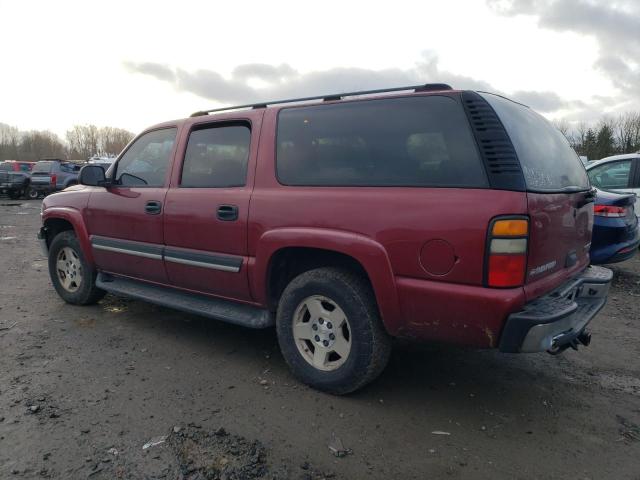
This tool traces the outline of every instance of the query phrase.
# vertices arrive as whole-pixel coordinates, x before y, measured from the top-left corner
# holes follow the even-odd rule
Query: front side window
[[[127,150],[117,164],[116,169],[116,178],[115,183],[122,186],[157,187],[164,185],[177,130],[176,128],[168,128],[150,132],[143,135]]]
[[[188,188],[215,188],[245,186],[250,144],[250,129],[245,125],[236,125],[222,126],[207,126],[191,132],[186,150],[180,186]]]
[[[604,190],[619,189],[627,188],[629,183],[629,178],[631,170],[631,160],[625,160],[627,161],[622,161],[607,163],[603,165],[593,167],[588,171],[588,175],[593,185]]]
[[[443,96],[415,96],[283,109],[278,116],[277,139],[277,175],[280,182],[286,185],[329,186],[425,186],[486,188],[489,184],[462,106],[454,99]]]

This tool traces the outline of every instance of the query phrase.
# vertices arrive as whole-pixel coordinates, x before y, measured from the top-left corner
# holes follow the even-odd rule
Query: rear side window
[[[250,129],[245,125],[237,125],[211,126],[194,131],[190,134],[185,156],[180,186],[194,188],[213,188],[245,186],[250,143]]]
[[[414,97],[384,99],[283,109],[278,115],[277,140],[277,174],[280,182],[287,185],[328,186],[346,186],[487,187],[488,182],[462,107],[453,99],[442,96]]]
[[[588,175],[593,185],[604,190],[613,189],[618,189],[627,188],[629,184],[629,180],[631,169],[631,160],[625,160],[623,161],[612,162],[597,166],[595,166],[588,171]]]
[[[481,93],[497,113],[505,128],[514,146],[524,174],[527,189],[531,191],[556,191],[585,190],[589,188],[589,181],[583,164],[562,133],[541,116],[528,107],[496,95]]]

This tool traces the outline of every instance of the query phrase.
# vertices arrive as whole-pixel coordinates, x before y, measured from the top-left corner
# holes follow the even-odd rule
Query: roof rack
[[[247,108],[259,109],[260,108],[265,108],[269,105],[275,105],[280,104],[301,102],[314,100],[333,101],[341,100],[344,97],[374,94],[410,90],[414,90],[414,92],[425,92],[432,91],[453,90],[450,85],[442,83],[426,84],[382,89],[348,92],[341,93],[281,100],[233,106],[200,111],[193,113],[191,117],[202,116],[217,112]]]

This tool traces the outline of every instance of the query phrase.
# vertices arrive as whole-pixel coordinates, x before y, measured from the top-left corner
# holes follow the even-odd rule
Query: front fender
[[[360,263],[368,275],[375,293],[379,309],[386,329],[393,335],[401,324],[401,316],[398,297],[393,273],[387,253],[382,245],[368,237],[350,232],[318,228],[281,228],[265,232],[258,240],[255,257],[249,259],[249,281],[253,298],[261,304],[267,304],[268,271],[273,255],[283,248],[293,247],[312,248],[333,251],[352,257]]]
[[[85,258],[89,264],[94,265],[94,260],[88,233],[83,217],[79,210],[68,207],[48,207],[43,214],[43,224],[45,227],[48,220],[59,219],[68,221],[72,226],[78,239]]]

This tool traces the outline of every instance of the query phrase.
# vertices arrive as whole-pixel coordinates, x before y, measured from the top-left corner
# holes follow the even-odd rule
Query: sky
[[[221,106],[301,96],[439,82],[462,88],[498,92],[530,106],[549,118],[591,122],[605,114],[614,115],[629,110],[640,110],[640,0],[437,0],[379,2],[373,1],[210,1],[120,0],[66,1],[0,0],[0,121],[24,130],[47,129],[61,135],[74,124],[123,127],[136,133],[153,124]]]

